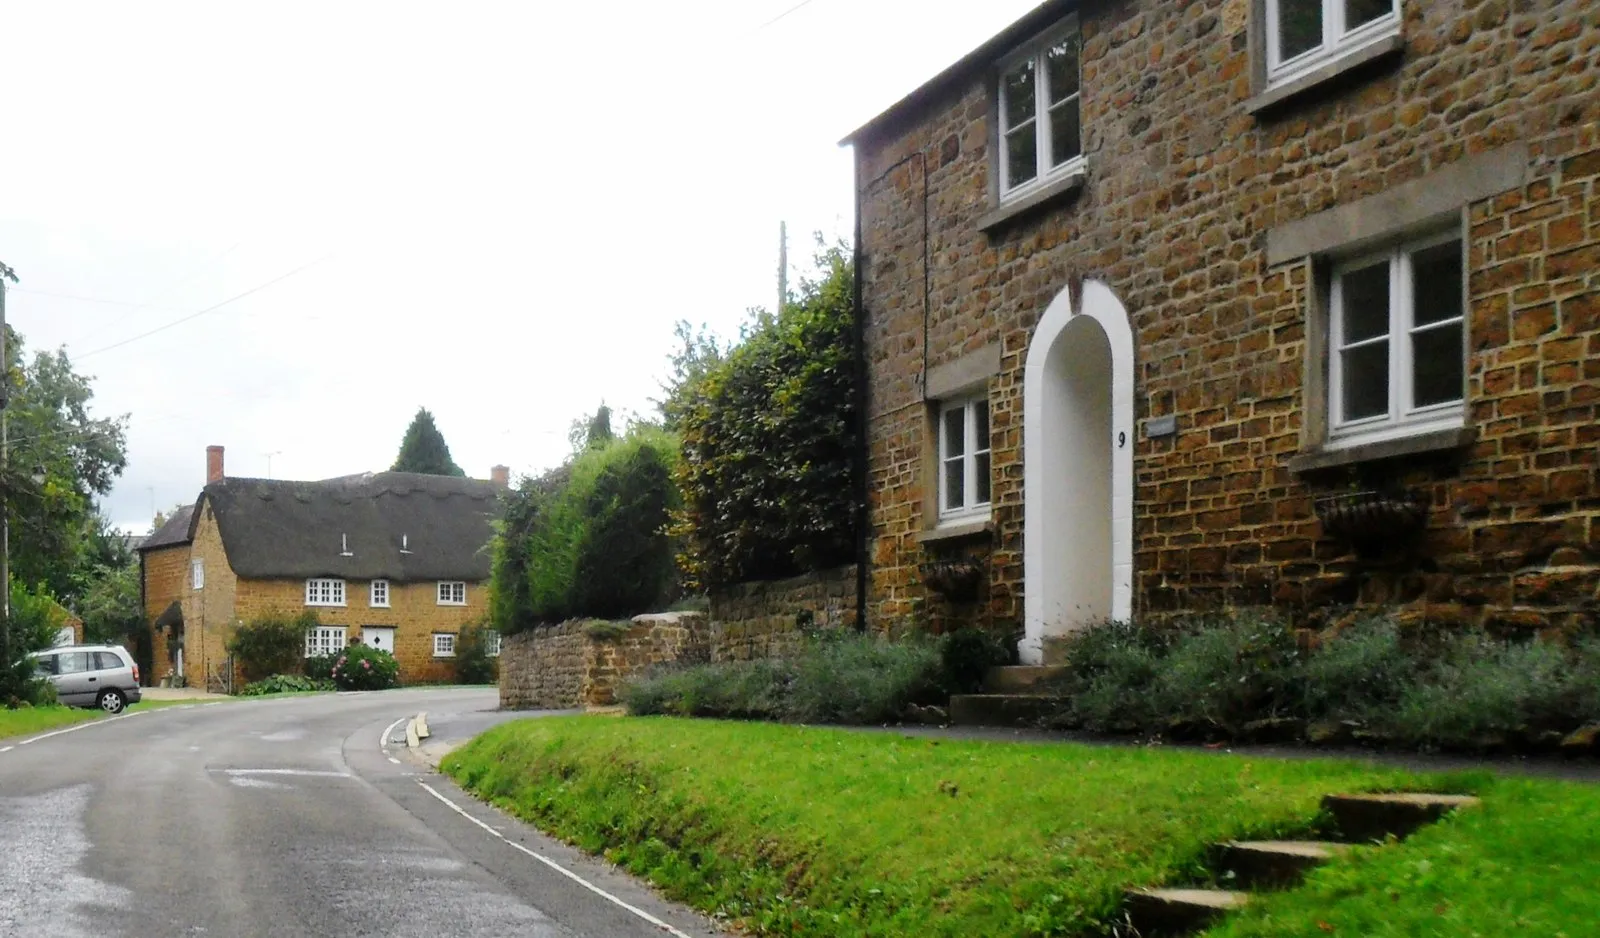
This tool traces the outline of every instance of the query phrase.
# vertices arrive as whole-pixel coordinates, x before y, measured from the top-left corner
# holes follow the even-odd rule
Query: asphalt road
[[[497,714],[491,690],[405,690],[374,693],[215,703],[135,713],[33,738],[0,740],[0,936],[71,938],[94,936],[486,936],[623,938],[720,934],[708,920],[657,897],[641,884],[472,799],[405,749],[403,720],[425,709],[436,732],[476,730],[515,714]]]

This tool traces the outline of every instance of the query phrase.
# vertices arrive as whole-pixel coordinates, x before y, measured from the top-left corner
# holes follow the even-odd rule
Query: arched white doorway
[[[1025,665],[1043,662],[1047,640],[1098,620],[1129,618],[1132,604],[1133,486],[1133,337],[1126,311],[1104,283],[1088,281],[1076,310],[1067,289],[1054,298],[1036,329],[1028,351],[1024,379],[1024,549],[1025,635],[1019,650]]]

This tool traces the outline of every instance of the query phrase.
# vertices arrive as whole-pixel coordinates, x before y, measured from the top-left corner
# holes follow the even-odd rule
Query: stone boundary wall
[[[709,653],[712,661],[778,657],[795,652],[806,629],[855,627],[857,616],[857,566],[848,565],[781,580],[746,582],[715,591],[710,596],[711,635]]]
[[[615,705],[617,690],[624,679],[659,663],[707,660],[708,627],[703,613],[667,613],[638,616],[629,622],[612,623],[595,620],[575,620],[504,637],[500,659],[500,706],[504,709],[566,709]]]

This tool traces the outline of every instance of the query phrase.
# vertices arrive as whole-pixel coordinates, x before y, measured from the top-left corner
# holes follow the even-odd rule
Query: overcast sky
[[[731,336],[749,307],[773,302],[779,219],[788,220],[792,259],[809,258],[812,230],[848,239],[852,229],[852,162],[837,140],[1032,7],[1038,0],[705,0],[599,3],[47,3],[0,1],[0,257],[23,278],[8,294],[7,317],[32,349],[65,345],[78,370],[94,376],[98,415],[130,414],[128,468],[103,509],[128,530],[143,534],[153,511],[192,500],[203,481],[205,445],[224,444],[229,475],[275,476],[310,479],[387,468],[418,405],[432,409],[458,463],[479,478],[501,461],[526,474],[561,462],[570,421],[600,403],[645,412],[664,372],[675,320],[689,318]],[[213,312],[176,322],[247,292]]]

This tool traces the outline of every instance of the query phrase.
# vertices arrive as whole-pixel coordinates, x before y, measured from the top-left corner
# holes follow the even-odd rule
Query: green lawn
[[[12,710],[0,708],[0,740],[16,736],[24,736],[94,719],[99,716],[100,711],[54,706]]]
[[[1350,762],[1268,759],[1128,748],[938,741],[821,728],[658,718],[572,717],[516,721],[491,730],[445,759],[444,768],[466,787],[560,836],[654,881],[668,894],[766,935],[1103,935],[1124,887],[1190,880],[1198,874],[1205,845],[1228,838],[1285,835],[1306,831],[1325,792],[1395,789],[1489,792],[1483,819],[1541,813],[1573,792],[1561,786],[1497,783],[1485,775],[1425,778]],[[1348,905],[1370,890],[1393,909],[1413,902],[1388,898],[1389,852],[1376,850],[1351,862],[1373,872],[1327,886]],[[1274,906],[1248,935],[1323,935],[1297,905]],[[1468,850],[1464,825],[1450,825],[1418,843]],[[1508,862],[1473,865],[1473,875],[1521,875]],[[1418,928],[1373,934],[1444,935],[1455,931]],[[1583,828],[1573,824],[1569,838],[1584,838]]]

